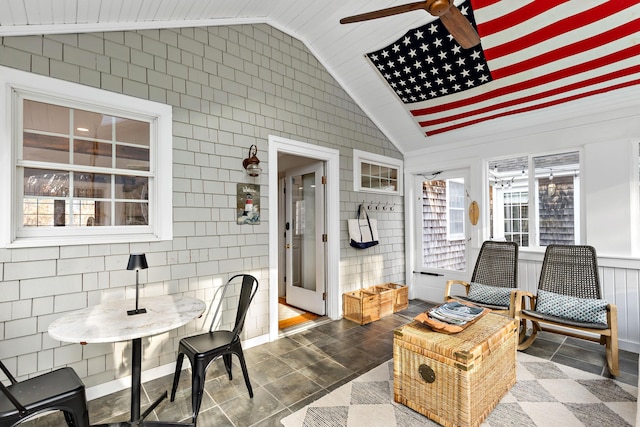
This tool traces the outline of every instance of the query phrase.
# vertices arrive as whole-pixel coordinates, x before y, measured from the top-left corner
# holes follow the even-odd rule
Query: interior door
[[[416,208],[416,258],[417,274],[415,278],[415,298],[436,302],[443,301],[445,284],[448,279],[468,280],[470,276],[469,271],[467,243],[470,236],[471,225],[468,218],[468,206],[470,201],[467,189],[469,172],[466,168],[459,170],[448,170],[420,175],[421,179],[416,180],[416,192],[419,196]],[[456,286],[455,293],[461,292]]]
[[[285,241],[286,263],[286,298],[287,304],[306,310],[319,315],[325,315],[325,245],[322,238],[325,230],[325,217],[324,188],[322,180],[324,166],[322,162],[316,162],[300,168],[287,171],[286,178],[286,212]]]

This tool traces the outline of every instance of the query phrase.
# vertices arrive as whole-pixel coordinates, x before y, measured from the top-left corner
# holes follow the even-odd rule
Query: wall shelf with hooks
[[[396,210],[396,202],[383,202],[377,201],[379,202],[372,201],[366,202],[368,201],[363,200],[361,204],[365,206],[368,211],[372,212],[377,211],[392,212]]]

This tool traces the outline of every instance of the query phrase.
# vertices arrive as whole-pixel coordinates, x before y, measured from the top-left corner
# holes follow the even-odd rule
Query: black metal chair
[[[68,367],[62,368],[25,380],[18,382],[0,360],[0,368],[11,383],[7,386],[0,382],[0,388],[3,392],[0,396],[0,426],[15,426],[38,414],[56,410],[63,411],[67,425],[71,427],[89,427],[89,418],[84,384],[73,369]]]
[[[254,397],[243,353],[240,337],[248,309],[258,289],[258,282],[256,278],[247,274],[239,274],[230,278],[226,284],[217,290],[222,292],[208,332],[193,336],[184,338],[180,340],[175,372],[170,401],[174,401],[183,361],[185,355],[190,359],[192,371],[192,408],[193,412],[192,419],[195,424],[199,412],[203,394],[207,368],[216,359],[222,356],[230,381],[232,377],[232,361],[230,357],[234,354],[238,357],[250,398]],[[217,315],[225,303],[225,296],[238,278],[242,279],[238,301],[237,311],[233,330],[214,330]],[[216,295],[212,301],[216,300]]]
[[[473,303],[475,305],[487,308],[497,312],[508,313],[512,301],[515,296],[514,292],[517,287],[518,279],[518,245],[514,242],[486,241],[482,244],[470,281],[454,280],[446,281],[445,300],[456,299]],[[453,285],[461,285],[465,287],[466,295],[451,295]]]
[[[524,350],[534,342],[539,331],[546,331],[605,344],[607,364],[610,372],[614,376],[619,374],[618,357],[618,340],[617,307],[602,299],[596,253],[593,247],[585,245],[549,245],[546,249],[536,295],[525,291],[518,291],[511,312],[511,316],[522,322],[530,321],[532,325],[530,336],[521,336],[518,350]],[[525,308],[528,300],[530,309]]]

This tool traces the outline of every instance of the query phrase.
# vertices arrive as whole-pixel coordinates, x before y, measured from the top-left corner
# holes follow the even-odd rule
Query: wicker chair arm
[[[518,318],[522,310],[527,309],[527,299],[529,302],[529,308],[532,309],[535,307],[535,302],[536,296],[532,293],[527,291],[519,290],[514,290],[511,294],[510,313],[510,317],[514,318]]]
[[[444,300],[446,301],[450,299],[451,299],[452,295],[451,294],[451,289],[453,285],[461,285],[465,287],[465,295],[467,295],[469,291],[470,285],[471,284],[467,282],[462,280],[449,280],[446,282],[445,295]]]

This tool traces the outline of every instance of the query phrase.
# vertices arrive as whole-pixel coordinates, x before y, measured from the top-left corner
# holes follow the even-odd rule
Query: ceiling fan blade
[[[394,15],[417,10],[426,10],[426,3],[423,1],[392,7],[370,12],[352,16],[341,19],[339,23],[345,24],[375,19]]]
[[[477,33],[467,18],[462,14],[458,8],[453,5],[445,13],[440,16],[441,22],[461,47],[467,49],[475,46],[480,43],[480,39]]]

